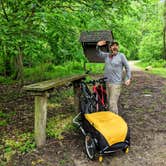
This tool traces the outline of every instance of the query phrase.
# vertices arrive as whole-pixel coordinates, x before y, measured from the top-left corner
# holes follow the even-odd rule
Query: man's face
[[[110,50],[113,54],[114,52],[117,53],[119,49],[119,46],[116,44],[112,44],[114,45],[110,46]]]

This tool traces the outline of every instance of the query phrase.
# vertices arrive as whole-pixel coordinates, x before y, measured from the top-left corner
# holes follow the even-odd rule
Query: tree
[[[106,19],[111,16],[113,20],[113,16],[116,12],[110,10],[112,9],[121,8],[121,15],[123,15],[123,11],[126,12],[125,8],[131,2],[128,0],[123,3],[116,1],[108,1],[100,0],[94,1],[90,0],[86,1],[82,0],[75,1],[75,0],[58,1],[48,0],[42,1],[44,0],[19,0],[15,1],[11,0],[0,0],[1,9],[0,14],[2,16],[0,20],[1,25],[0,29],[1,49],[0,53],[2,58],[1,57],[0,61],[3,67],[0,69],[0,73],[6,76],[11,76],[15,79],[23,79],[23,69],[24,65],[31,66],[36,65],[40,62],[49,61],[53,62],[55,64],[60,64],[68,60],[77,59],[77,60],[81,59],[81,48],[78,42],[80,32],[83,30],[97,29],[106,27],[107,23]],[[98,26],[94,27],[91,23],[92,21],[94,24],[94,16],[98,21]],[[109,15],[105,18],[104,15]]]
[[[158,60],[163,58],[162,54],[163,46],[162,42],[163,34],[163,21],[161,11],[162,13],[162,8],[163,4],[160,2],[155,0],[151,2],[149,6],[146,6],[142,12],[141,17],[140,23],[140,27],[139,31],[141,32],[141,38],[139,46],[139,58],[145,61],[149,62],[154,60]]]
[[[43,29],[43,24],[42,22],[44,18],[41,17],[44,12],[42,5],[42,1],[36,0],[29,1],[16,0],[18,1],[8,0],[1,0],[0,4],[2,9],[0,13],[1,17],[0,21],[1,25],[0,29],[1,49],[0,53],[2,57],[1,62],[3,66],[3,74],[6,76],[12,76],[12,78],[18,80],[23,78],[23,69],[24,65],[28,66],[37,65],[44,59],[44,60],[48,59],[48,56],[51,56],[50,48],[48,45],[46,33]],[[42,55],[45,54],[45,56]]]
[[[24,67],[34,67],[40,64],[47,63],[52,63],[55,65],[74,60],[80,61],[84,60],[81,45],[78,40],[81,31],[112,29],[116,40],[120,42],[122,50],[127,54],[129,58],[138,58],[137,54],[141,45],[142,52],[146,50],[143,44],[146,38],[152,38],[161,34],[153,29],[153,25],[157,26],[156,19],[156,13],[154,13],[154,3],[158,0],[144,0],[134,1],[128,0],[124,1],[112,0],[65,0],[66,1],[58,0],[19,0],[15,1],[11,0],[0,0],[0,25],[1,23],[0,30],[0,75],[12,77],[14,79],[23,79],[23,75]]]
[[[163,46],[164,46],[163,59],[165,59],[166,61],[166,1],[164,1],[164,22],[163,35]]]

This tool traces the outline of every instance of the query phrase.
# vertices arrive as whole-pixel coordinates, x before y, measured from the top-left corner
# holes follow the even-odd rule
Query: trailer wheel
[[[87,134],[85,137],[85,144],[86,152],[89,158],[89,159],[93,160],[95,157],[96,148],[95,145],[94,141],[90,134]]]
[[[123,149],[123,152],[127,154],[129,151],[129,147],[127,147]]]

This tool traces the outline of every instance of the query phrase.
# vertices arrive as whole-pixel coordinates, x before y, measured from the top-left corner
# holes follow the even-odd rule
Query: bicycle
[[[93,80],[89,82],[92,83],[93,87],[92,88],[93,94],[95,95],[96,101],[97,102],[96,105],[96,111],[106,111],[107,109],[107,101],[106,86],[106,82],[105,82],[107,78],[103,77],[105,78],[101,78],[97,80]],[[98,85],[95,84],[97,83]]]
[[[106,77],[98,79],[97,80],[83,81],[80,84],[81,95],[80,98],[80,106],[83,113],[90,113],[100,111],[106,111],[107,109],[107,97],[105,83]],[[92,85],[92,92],[89,90],[88,85]]]

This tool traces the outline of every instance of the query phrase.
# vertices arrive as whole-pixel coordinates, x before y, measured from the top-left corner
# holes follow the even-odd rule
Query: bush
[[[25,68],[24,71],[24,78],[26,78],[26,80],[33,80],[33,82],[45,80],[58,78],[59,77],[67,76],[71,75],[84,73],[83,68],[83,67],[82,63],[76,61],[72,62],[71,61],[64,63],[65,64],[55,66],[55,65],[50,63],[48,64],[42,64],[37,66],[33,68]]]
[[[161,67],[165,67],[166,65],[166,61],[162,59],[155,61],[151,61],[152,67],[157,68]]]
[[[162,59],[162,52],[163,48],[162,39],[162,34],[158,33],[152,33],[152,35],[145,36],[141,42],[140,45],[139,54],[139,58],[143,60],[148,62],[149,61]]]
[[[11,77],[8,77],[0,76],[0,83],[10,84],[10,83],[14,82]]]
[[[151,66],[155,68],[162,68],[166,66],[166,60],[161,59],[159,60],[144,61],[141,61],[138,65],[142,66],[143,67]]]

